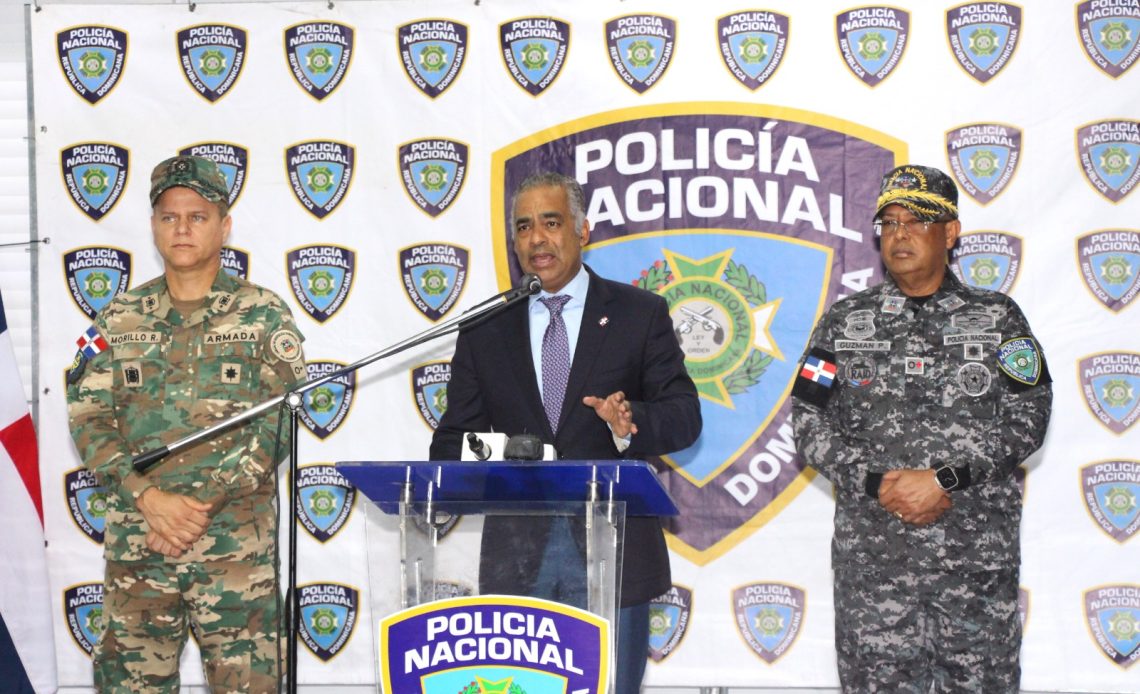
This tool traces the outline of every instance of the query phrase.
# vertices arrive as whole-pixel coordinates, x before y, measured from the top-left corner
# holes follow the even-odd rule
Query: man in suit
[[[431,459],[459,459],[465,431],[536,435],[566,459],[637,459],[670,453],[690,446],[702,430],[697,390],[687,373],[665,299],[633,286],[600,278],[581,262],[590,235],[582,189],[572,177],[543,172],[526,178],[515,193],[511,220],[514,251],[524,272],[535,273],[543,282],[543,292],[460,334],[453,357],[447,409],[432,440]],[[663,533],[656,517],[628,517],[625,528],[616,670],[618,694],[633,694],[639,690],[648,651],[648,602],[671,589],[671,576]],[[520,558],[515,572],[492,572],[493,562],[481,562],[481,592],[526,594],[580,604],[583,596],[565,593],[557,578],[566,573],[566,547],[577,559],[582,541],[580,532],[572,539],[565,525],[527,523],[507,532],[484,530],[484,552]]]

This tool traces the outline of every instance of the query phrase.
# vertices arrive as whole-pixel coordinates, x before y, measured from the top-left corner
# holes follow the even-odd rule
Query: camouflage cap
[[[199,156],[176,156],[163,161],[154,168],[151,175],[150,199],[152,207],[161,194],[170,188],[178,186],[190,188],[210,202],[219,203],[228,201],[229,192],[225,178],[214,161]]]
[[[894,204],[903,206],[915,215],[920,221],[932,222],[958,218],[958,190],[952,179],[945,173],[935,168],[916,165],[903,165],[892,170],[883,177],[876,207],[875,219],[877,219],[885,207]]]

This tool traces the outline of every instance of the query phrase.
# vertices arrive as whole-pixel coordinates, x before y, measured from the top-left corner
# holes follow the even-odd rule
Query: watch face
[[[953,468],[946,466],[936,470],[936,481],[941,488],[946,491],[951,491],[958,485],[958,478],[956,473]]]

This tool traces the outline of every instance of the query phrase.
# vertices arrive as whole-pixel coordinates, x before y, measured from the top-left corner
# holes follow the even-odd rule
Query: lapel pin
[[[609,321],[608,316],[604,316],[599,319],[598,324],[599,326],[603,327],[607,325]]]

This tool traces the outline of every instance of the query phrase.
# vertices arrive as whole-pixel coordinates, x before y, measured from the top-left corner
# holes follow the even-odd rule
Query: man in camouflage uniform
[[[1019,308],[1007,295],[963,286],[946,267],[946,254],[960,235],[955,184],[942,171],[920,166],[902,166],[885,175],[876,209],[882,256],[890,277],[881,284],[834,304],[815,328],[792,392],[797,449],[835,486],[836,505],[833,555],[836,634],[840,679],[844,692],[956,692],[1015,693],[1018,689],[1021,633],[1018,606],[1020,494],[1013,472],[1043,441],[1051,407],[1051,382],[1041,350]]]
[[[275,692],[280,681],[276,576],[276,466],[288,449],[277,442],[279,413],[271,412],[216,437],[181,450],[143,475],[133,470],[132,457],[213,425],[283,391],[306,377],[300,337],[286,305],[274,293],[225,273],[219,255],[231,228],[226,181],[213,161],[196,157],[176,157],[160,163],[151,175],[152,231],[155,244],[164,261],[164,275],[116,297],[95,319],[67,376],[70,430],[87,468],[98,476],[108,495],[105,538],[104,632],[93,656],[96,689],[107,692],[177,692],[179,685],[179,659],[190,626],[202,651],[207,678],[214,692]]]

